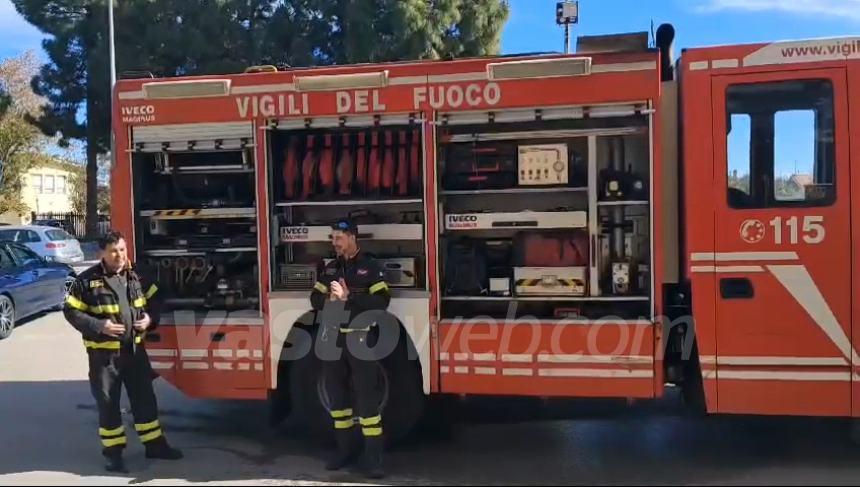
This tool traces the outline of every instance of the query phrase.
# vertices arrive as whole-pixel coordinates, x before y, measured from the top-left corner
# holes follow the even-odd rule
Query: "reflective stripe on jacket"
[[[108,283],[108,276],[103,265],[100,263],[81,273],[72,285],[64,306],[64,313],[68,321],[82,334],[85,347],[90,350],[121,350],[121,343],[143,343],[143,336],[133,330],[132,326],[128,323],[125,335],[117,338],[107,336],[101,333],[105,320],[109,319],[116,323],[122,323],[122,312],[117,292],[122,291],[114,289]],[[133,266],[129,265],[124,271],[127,281],[128,300],[132,308],[131,315],[135,321],[141,319],[147,311],[155,326],[157,314],[152,312],[152,301],[156,297],[158,289],[157,285],[149,282],[138,274]]]

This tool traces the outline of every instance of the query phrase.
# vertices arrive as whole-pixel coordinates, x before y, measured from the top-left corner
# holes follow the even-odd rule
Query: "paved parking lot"
[[[849,442],[846,423],[837,421],[746,418],[693,418],[686,416],[673,395],[662,402],[629,404],[613,402],[542,405],[539,401],[470,401],[455,410],[458,424],[447,433],[424,433],[389,454],[389,485],[465,484],[679,484],[856,484],[860,479],[860,450]],[[10,339],[0,342],[0,484],[64,484],[91,481],[99,485],[136,483],[305,484],[364,483],[350,473],[330,474],[322,470],[321,451],[285,427],[269,428],[266,405],[259,402],[208,401],[188,399],[160,380],[157,385],[163,422],[171,442],[184,449],[187,459],[176,464],[145,461],[141,447],[132,436],[127,456],[131,474],[127,476],[105,476],[98,451],[97,420],[87,383],[85,357],[78,337],[57,312],[24,323]],[[539,411],[548,417],[562,412],[578,418],[532,422],[520,421],[522,411]]]

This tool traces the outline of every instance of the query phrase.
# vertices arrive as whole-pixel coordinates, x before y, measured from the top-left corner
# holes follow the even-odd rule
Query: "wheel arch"
[[[287,381],[290,362],[282,360],[284,353],[306,336],[315,337],[314,313],[307,297],[297,298],[272,299],[270,303],[270,351],[271,389],[277,390]],[[406,337],[410,361],[416,359],[422,379],[422,388],[425,395],[430,395],[430,372],[431,368],[430,343],[429,296],[418,298],[393,298],[387,312],[397,320],[401,332],[400,337]]]

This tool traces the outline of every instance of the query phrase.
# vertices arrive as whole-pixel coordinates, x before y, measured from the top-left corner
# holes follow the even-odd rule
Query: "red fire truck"
[[[710,413],[860,416],[860,364],[854,332],[860,293],[851,280],[860,270],[853,248],[860,209],[852,209],[850,160],[860,157],[860,113],[849,100],[860,96],[860,39],[841,39],[689,49],[673,60],[673,28],[660,28],[653,49],[645,33],[580,38],[577,53],[303,68],[254,67],[241,74],[165,79],[123,79],[116,85],[114,123],[118,156],[112,172],[113,221],[129,238],[135,261],[157,277],[166,308],[160,327],[146,338],[153,366],[165,380],[192,397],[271,400],[277,410],[298,416],[320,435],[330,428],[309,298],[322,264],[331,257],[330,222],[347,214],[358,222],[362,250],[373,255],[384,269],[393,297],[389,311],[402,331],[399,343],[379,365],[386,429],[395,437],[406,433],[426,410],[429,396],[456,395],[610,398],[659,398],[669,386],[679,386],[690,404]]]

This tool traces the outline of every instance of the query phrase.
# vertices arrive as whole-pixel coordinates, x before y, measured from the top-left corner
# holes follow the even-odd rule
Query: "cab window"
[[[0,247],[0,271],[7,271],[13,269],[17,265],[12,257],[4,247]]]
[[[728,204],[735,209],[754,208],[828,206],[835,202],[835,128],[832,83],[828,80],[795,80],[782,82],[731,85],[727,92]]]

